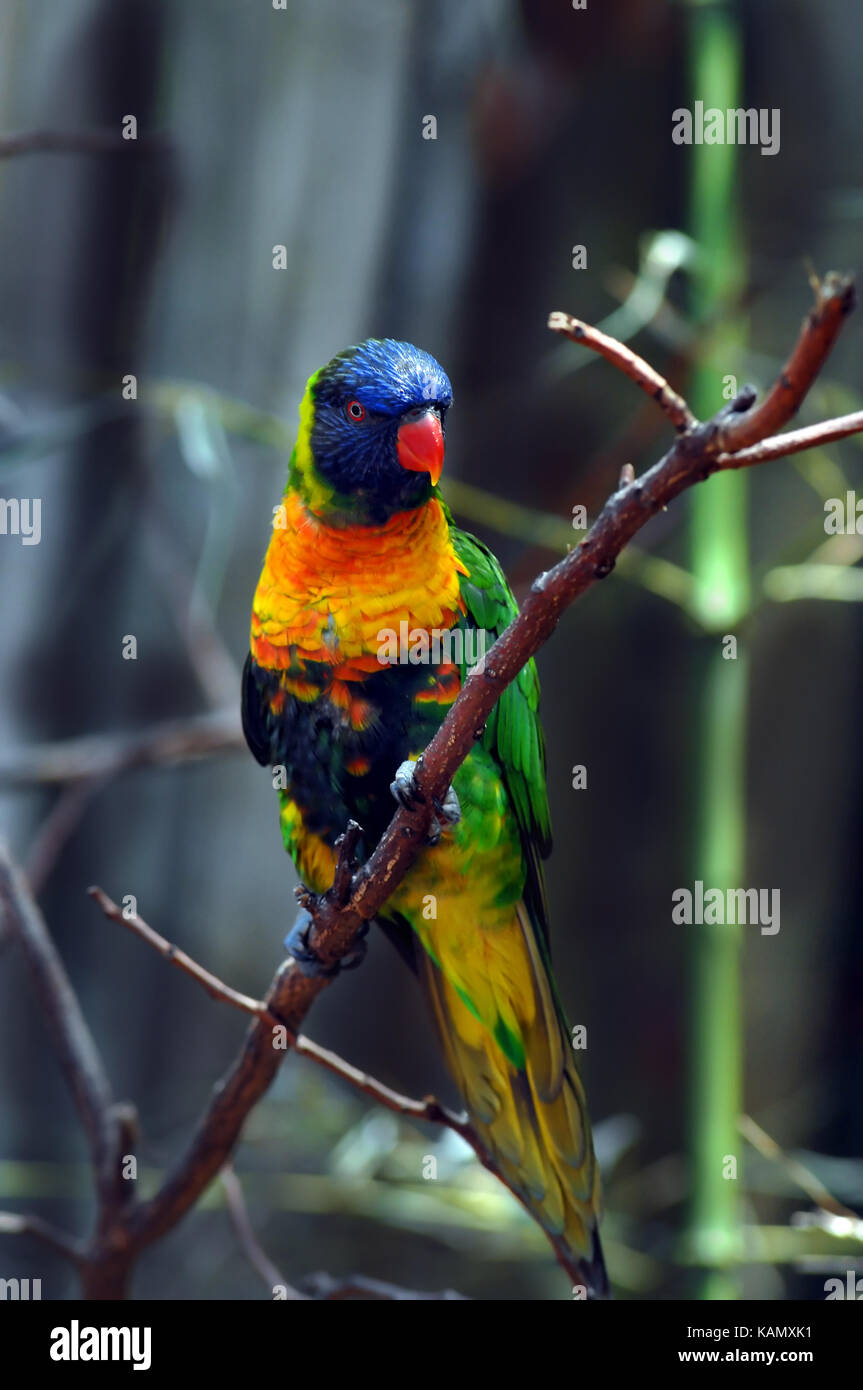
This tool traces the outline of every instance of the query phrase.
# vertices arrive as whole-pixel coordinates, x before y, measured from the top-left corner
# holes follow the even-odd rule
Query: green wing
[[[544,739],[538,715],[539,682],[535,664],[532,658],[501,696],[486,724],[482,742],[498,763],[517,818],[528,871],[525,893],[526,906],[548,954],[548,927],[541,861],[551,850],[550,819],[546,787],[546,765]],[[459,580],[467,612],[461,626],[486,629],[486,650],[519,612],[499,563],[491,551],[476,538],[451,525],[452,545],[470,575]]]

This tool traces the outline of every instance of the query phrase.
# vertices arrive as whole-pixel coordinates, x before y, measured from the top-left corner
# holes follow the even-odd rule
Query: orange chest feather
[[[397,630],[403,620],[412,628],[448,630],[464,610],[459,588],[459,574],[468,574],[453,550],[445,514],[435,498],[416,511],[397,514],[383,525],[348,528],[328,526],[310,513],[296,494],[287,494],[277,516],[254,601],[251,631],[251,652],[258,664],[272,670],[284,670],[302,659],[329,663],[346,679],[377,669],[382,630]]]

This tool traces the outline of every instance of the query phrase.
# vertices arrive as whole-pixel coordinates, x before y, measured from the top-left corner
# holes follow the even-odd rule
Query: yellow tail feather
[[[525,1206],[546,1231],[562,1264],[591,1298],[607,1297],[608,1285],[597,1232],[600,1207],[600,1181],[591,1136],[584,1091],[565,1029],[554,1002],[545,967],[536,955],[534,935],[522,905],[518,910],[524,936],[531,948],[536,1009],[530,1027],[524,1031],[525,1067],[519,1071],[483,1023],[469,1010],[454,987],[425,952],[420,952],[424,980],[447,1061],[477,1134],[490,1159]]]

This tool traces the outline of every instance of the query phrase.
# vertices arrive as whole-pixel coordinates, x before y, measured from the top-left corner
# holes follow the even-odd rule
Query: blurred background
[[[668,447],[669,422],[617,372],[547,332],[547,313],[562,308],[631,341],[707,414],[721,407],[727,378],[768,386],[811,303],[808,272],[859,267],[863,203],[859,81],[863,36],[854,0],[752,0],[744,6],[605,0],[576,11],[567,0],[289,0],[282,11],[261,0],[0,0],[0,133],[84,134],[70,149],[0,149],[0,496],[41,500],[40,544],[0,534],[0,831],[26,869],[120,1096],[140,1110],[139,1181],[148,1190],[182,1150],[215,1082],[237,1052],[247,1023],[98,912],[84,890],[95,881],[238,990],[263,995],[296,907],[270,779],[241,744],[238,689],[252,598],[307,376],[345,345],[371,335],[407,338],[438,356],[455,385],[444,489],[458,520],[497,550],[517,595],[573,541],[572,507],[594,516],[628,461],[641,471]],[[863,1248],[859,1223],[838,1230],[828,1210],[863,1208],[861,856],[863,643],[860,535],[825,536],[824,501],[863,486],[860,442],[852,440],[703,486],[650,523],[613,575],[570,609],[540,658],[556,851],[547,865],[557,978],[571,1021],[587,1025],[585,1071],[606,1188],[605,1249],[619,1297],[824,1298],[825,1278],[857,1267]],[[386,1114],[306,1060],[289,1055],[273,1089],[252,1115],[235,1162],[257,1236],[288,1280],[318,1270],[497,1300],[570,1297],[544,1238],[455,1138]],[[7,938],[0,955],[0,1204],[83,1232],[93,1212],[85,1145],[17,946]],[[309,1035],[408,1095],[449,1094],[412,978],[376,931],[365,965],[327,990],[306,1022]],[[239,1247],[218,1183],[179,1228],[140,1259],[137,1297],[254,1299],[270,1295]],[[671,922],[674,889],[723,880],[781,891],[781,931],[714,934]],[[780,152],[672,144],[672,111],[717,97],[782,114]],[[863,319],[852,318],[799,423],[860,408]],[[43,1298],[75,1296],[74,1274],[36,1244],[4,1240],[0,1275],[43,1278]],[[727,633],[738,638],[738,662],[714,661]],[[726,1140],[738,1178],[715,1182]],[[120,138],[126,116],[137,117],[137,141]]]

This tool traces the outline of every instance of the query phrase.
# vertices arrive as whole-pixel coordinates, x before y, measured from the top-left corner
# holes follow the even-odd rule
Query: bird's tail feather
[[[523,1070],[518,1071],[483,1024],[473,1016],[456,990],[426,953],[420,952],[425,983],[447,1061],[477,1135],[493,1164],[548,1235],[559,1261],[588,1298],[607,1298],[609,1287],[598,1234],[600,1186],[582,1083],[562,1020],[554,1007],[543,1012],[531,1034]]]

